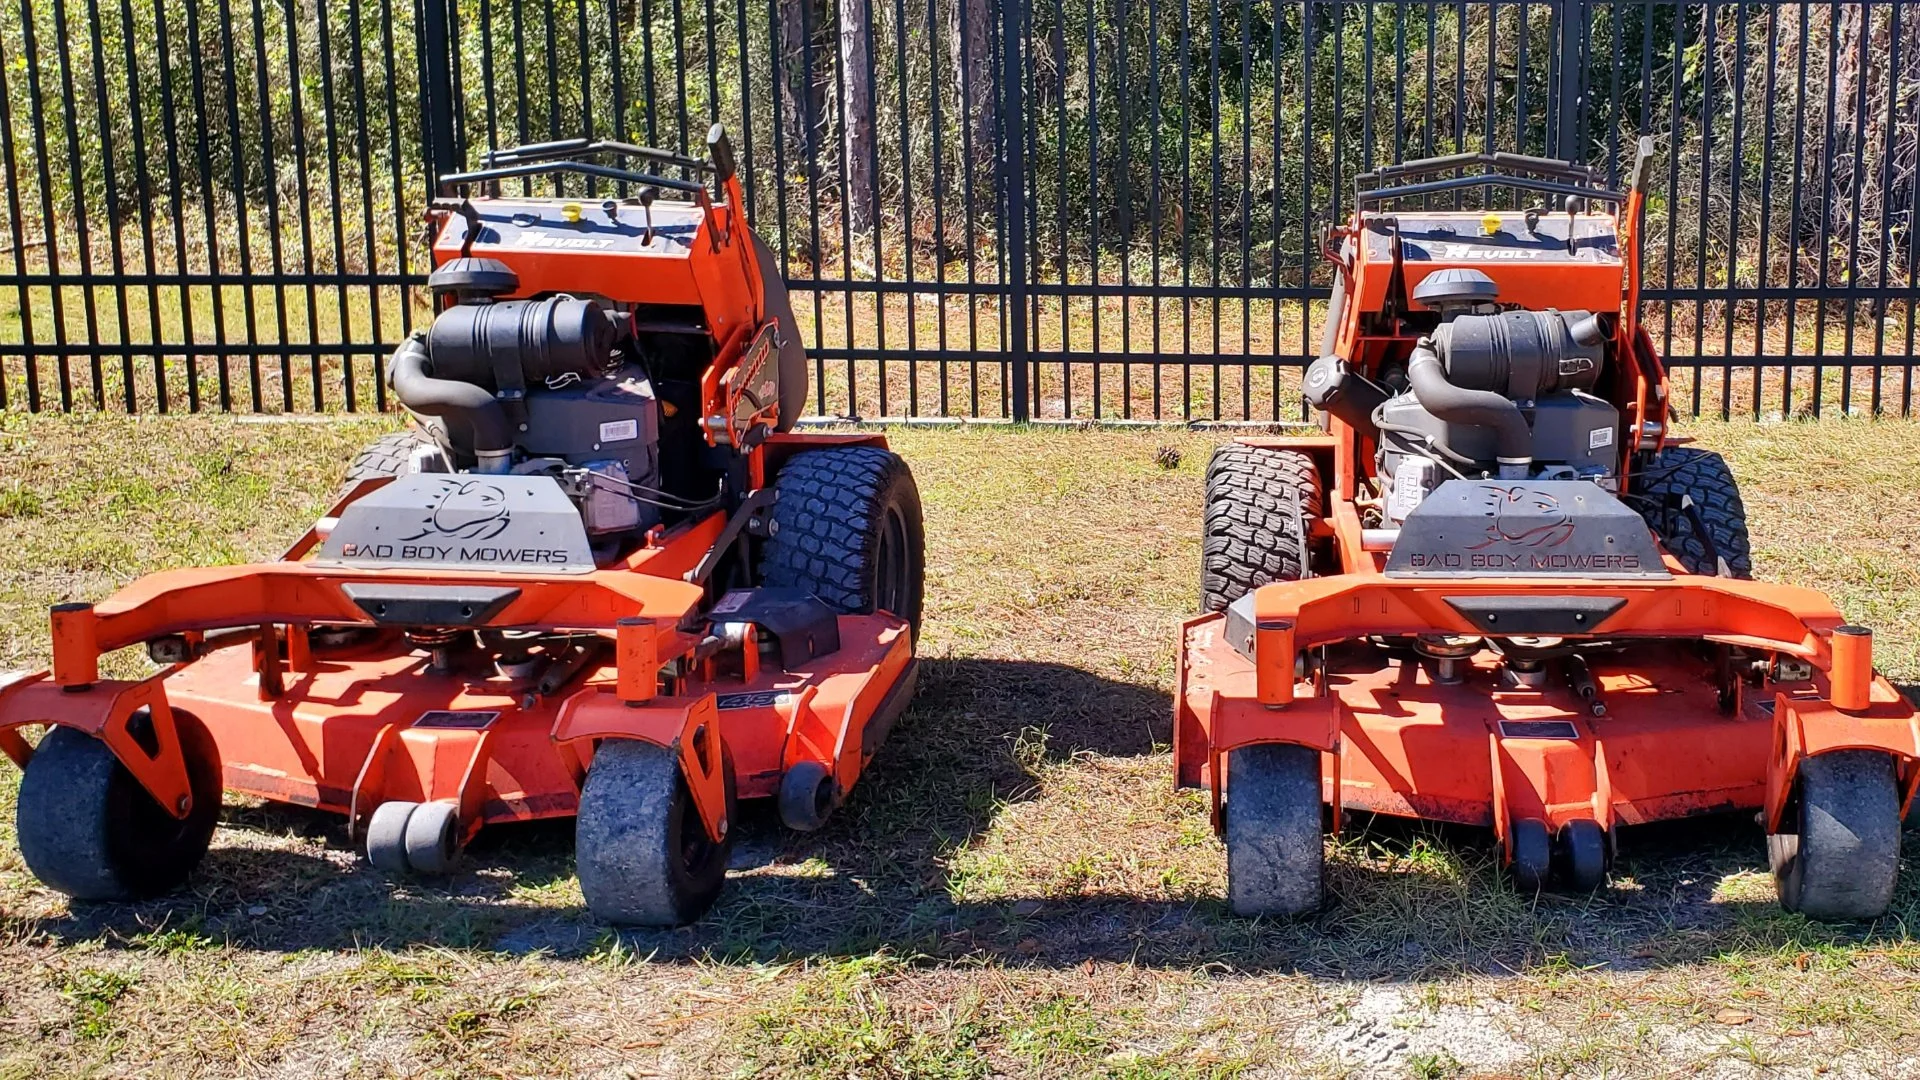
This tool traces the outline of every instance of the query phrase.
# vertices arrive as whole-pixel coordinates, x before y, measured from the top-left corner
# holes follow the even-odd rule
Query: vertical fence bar
[[[1853,9],[1857,12],[1855,97],[1852,126],[1854,138],[1848,175],[1849,201],[1846,271],[1845,324],[1843,332],[1843,351],[1841,412],[1843,416],[1850,414],[1852,407],[1858,308],[1860,219],[1863,189],[1866,185],[1864,177],[1867,119],[1867,94],[1872,62],[1870,47],[1872,9],[1864,0]]]
[[[298,217],[300,228],[300,263],[305,305],[306,342],[312,351],[308,355],[312,408],[316,413],[325,411],[324,378],[318,343],[312,206],[313,202],[309,174],[300,68],[300,29],[295,0],[283,0],[279,10],[284,23],[288,89],[298,197]],[[288,412],[292,409],[291,378],[284,383]],[[283,348],[292,342],[282,341]]]
[[[451,93],[450,46],[447,17],[447,0],[424,0],[423,36],[426,81],[420,91],[425,105],[424,117],[428,143],[426,160],[426,197],[432,200],[437,194],[438,175],[459,170],[459,163],[455,149],[454,132],[456,104]]]
[[[272,272],[272,292],[275,318],[276,352],[279,362],[282,412],[292,412],[291,358],[288,352],[288,324],[285,297],[285,272],[276,147],[273,129],[263,0],[253,0],[251,5],[256,105],[260,122],[261,155],[266,167],[264,180],[269,255]],[[261,391],[259,369],[256,363],[254,372],[256,398]],[[253,355],[260,355],[256,334],[249,342]],[[234,193],[236,198],[246,197],[242,187]],[[245,287],[251,296],[254,284],[250,280]]]
[[[1029,279],[1027,243],[1028,179],[1026,156],[1025,82],[1028,68],[1023,44],[1027,42],[1028,0],[1000,0],[1002,19],[1001,113],[1000,122],[1004,147],[999,184],[1007,237],[1006,278],[1001,293],[1008,312],[1009,330],[1003,349],[1011,366],[1011,418],[1016,422],[1030,421],[1030,357],[1032,346],[1028,328]]]
[[[1764,389],[1762,357],[1770,351],[1765,344],[1769,305],[1765,295],[1771,276],[1770,242],[1773,231],[1774,126],[1777,84],[1779,9],[1777,5],[1766,9],[1767,35],[1767,53],[1763,95],[1765,103],[1760,166],[1761,180],[1756,283],[1760,291],[1755,303],[1752,386],[1752,416],[1756,421],[1762,417]]]
[[[330,203],[328,216],[330,220],[338,344],[341,348],[341,407],[348,412],[358,411],[352,331],[347,287],[344,203],[340,164],[342,149],[339,144],[338,123],[338,101],[335,95],[331,34],[327,11],[329,4],[316,6],[322,99],[324,106],[324,140]],[[378,377],[378,364],[373,366]]]
[[[116,283],[113,296],[118,346],[120,350],[123,404],[129,415],[137,411],[134,369],[124,281],[126,262],[121,230],[121,213],[115,159],[114,121],[112,116],[106,78],[107,56],[103,40],[103,28],[98,0],[88,0],[86,8],[91,40],[90,65],[93,76],[93,95],[99,131],[102,180],[105,193],[110,266]],[[96,404],[104,412],[106,403],[98,385],[101,357],[99,351],[100,339],[96,333],[87,343],[95,350]],[[95,292],[95,283],[89,280],[85,286],[89,297]],[[135,128],[136,141],[141,133]]]
[[[1733,296],[1739,283],[1738,253],[1740,249],[1741,194],[1746,55],[1747,6],[1740,3],[1735,10],[1735,62],[1730,90],[1732,94],[1729,176],[1729,217],[1726,231],[1728,255],[1725,270],[1726,298],[1723,305],[1723,339],[1721,373],[1721,412],[1723,420],[1730,419],[1732,412],[1732,379],[1737,302]],[[1707,283],[1703,280],[1698,284],[1704,289]]]
[[[93,274],[92,239],[86,200],[78,195],[85,190],[82,144],[78,132],[77,114],[79,99],[75,92],[69,42],[63,39],[58,44],[57,72],[60,90],[70,188],[76,196],[73,206],[74,240],[82,280],[81,291],[87,345],[99,341],[97,305],[91,281]],[[87,348],[95,409],[105,409],[103,376],[100,353]],[[68,26],[66,7],[62,0],[52,0],[56,23],[64,36]],[[63,326],[60,341],[66,354]]]
[[[29,411],[39,411],[39,402],[33,329],[34,313],[27,284],[24,223],[19,192],[19,174],[15,156],[8,58],[5,41],[0,39],[0,175],[6,184],[6,205],[17,309],[20,315],[22,334],[22,367],[25,375]],[[7,374],[4,363],[0,363],[0,409],[8,408]],[[34,77],[30,68],[27,77]],[[7,355],[0,352],[0,361]]]

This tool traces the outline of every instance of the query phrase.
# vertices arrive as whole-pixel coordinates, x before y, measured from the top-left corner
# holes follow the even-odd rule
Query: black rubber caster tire
[[[1235,915],[1295,917],[1317,912],[1325,903],[1322,768],[1320,751],[1294,744],[1257,744],[1233,750],[1228,761],[1225,813],[1229,905]]]
[[[437,801],[419,805],[407,818],[404,841],[406,863],[417,874],[438,875],[450,872],[458,861],[460,850],[457,806],[452,802]]]
[[[788,828],[802,832],[815,831],[823,826],[835,807],[838,795],[834,778],[825,764],[817,761],[807,760],[797,763],[782,776],[777,802],[780,818]]]
[[[407,835],[409,819],[420,803],[397,800],[385,802],[376,807],[368,822],[364,847],[369,863],[377,869],[389,875],[404,875],[411,869],[407,856]]]
[[[186,819],[176,818],[152,798],[102,741],[74,728],[55,726],[42,738],[21,779],[16,810],[18,842],[26,865],[42,883],[75,899],[101,901],[138,899],[167,893],[185,881],[204,856],[218,821],[222,798],[221,760],[212,736],[195,717],[175,709],[174,716],[192,792],[192,807]]]
[[[577,874],[586,906],[596,918],[618,925],[672,927],[694,922],[712,906],[723,888],[734,832],[716,844],[707,836],[673,751],[640,740],[608,739],[595,751],[582,792],[576,824]],[[728,822],[734,819],[734,785],[731,762],[723,755]]]
[[[1824,922],[1872,919],[1884,914],[1892,899],[1898,874],[1901,833],[1900,795],[1892,756],[1872,750],[1837,750],[1807,758],[1799,766],[1796,805],[1790,809],[1787,823],[1798,830],[1793,833],[1769,837],[1769,852],[1780,902],[1784,908]]]
[[[1523,892],[1538,892],[1547,886],[1551,873],[1552,849],[1550,833],[1544,821],[1527,817],[1512,824],[1512,858],[1509,868],[1517,888]]]
[[[1607,836],[1599,822],[1588,819],[1568,821],[1560,828],[1557,845],[1562,879],[1572,892],[1592,893],[1605,885],[1607,866]]]

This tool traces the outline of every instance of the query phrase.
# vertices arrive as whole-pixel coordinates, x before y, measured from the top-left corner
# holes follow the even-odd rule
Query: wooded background
[[[1908,409],[1911,395],[1917,152],[1920,145],[1920,9],[1904,0],[1844,3],[1473,2],[1074,0],[0,0],[0,244],[0,392],[11,407],[202,406],[263,410],[384,407],[376,360],[420,313],[420,217],[431,171],[471,164],[483,148],[591,133],[698,152],[708,123],[725,123],[740,154],[755,224],[781,254],[817,358],[816,411],[839,415],[1286,417],[1329,277],[1315,237],[1347,208],[1354,173],[1403,158],[1484,148],[1579,157],[1619,177],[1636,134],[1654,134],[1662,154],[1647,238],[1648,318],[1699,407],[1795,413],[1838,393],[1843,408]]]

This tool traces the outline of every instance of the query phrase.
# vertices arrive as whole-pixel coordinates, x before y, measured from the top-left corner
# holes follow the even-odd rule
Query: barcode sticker
[[[602,444],[607,443],[632,440],[638,437],[638,422],[634,418],[618,421],[604,422],[599,425],[599,437]]]

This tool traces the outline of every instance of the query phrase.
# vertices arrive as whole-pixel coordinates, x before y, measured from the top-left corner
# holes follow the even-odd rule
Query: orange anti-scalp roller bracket
[[[143,681],[95,681],[83,688],[65,687],[42,673],[0,688],[0,699],[8,721],[0,747],[24,767],[25,759],[17,753],[25,743],[12,728],[34,723],[72,727],[101,740],[142,787],[171,815],[182,820],[192,811],[194,797],[175,717],[164,690],[165,673]],[[149,717],[151,750],[131,731],[131,723],[143,710]]]
[[[708,836],[716,842],[723,840],[730,826],[727,815],[723,747],[716,696],[711,692],[697,697],[656,696],[640,704],[622,700],[620,692],[596,686],[577,691],[560,707],[550,736],[557,745],[572,748],[583,741],[616,738],[640,739],[676,753],[691,796]],[[588,758],[585,750],[573,749],[582,760]]]

